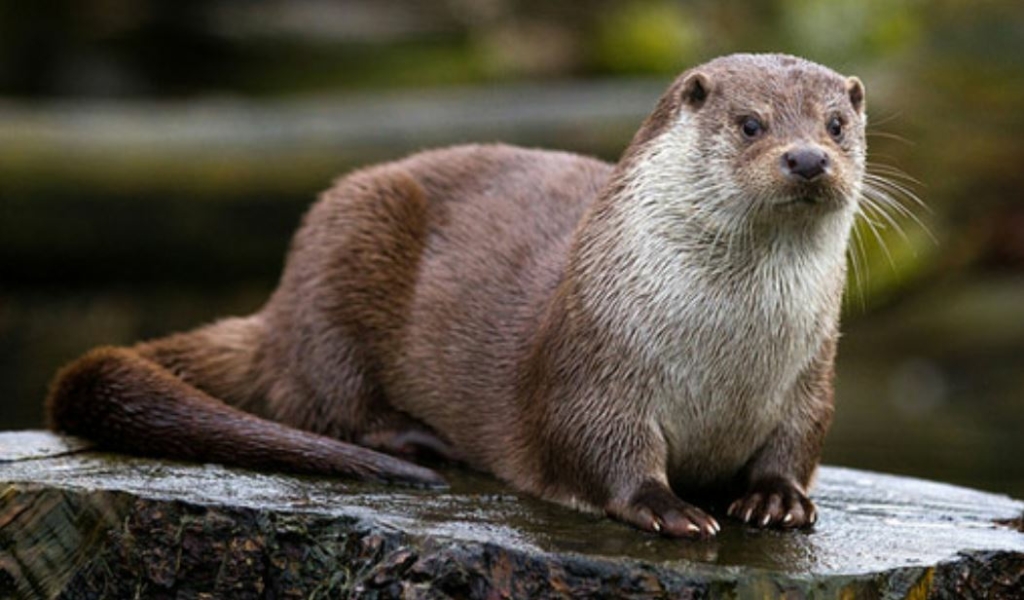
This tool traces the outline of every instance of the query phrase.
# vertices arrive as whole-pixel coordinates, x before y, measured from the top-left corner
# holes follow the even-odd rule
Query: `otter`
[[[438,487],[445,480],[412,460],[432,455],[490,473],[526,493],[583,510],[598,511],[647,531],[678,537],[709,538],[721,530],[709,506],[756,527],[799,528],[814,525],[817,510],[807,495],[833,411],[833,370],[848,243],[865,173],[865,102],[862,82],[803,59],[779,54],[725,56],[687,70],[671,84],[615,165],[570,153],[496,145],[469,145],[429,151],[345,175],[310,208],[291,244],[279,286],[259,312],[129,347],[95,348],[57,373],[47,399],[49,424],[56,430],[85,436],[118,452]]]

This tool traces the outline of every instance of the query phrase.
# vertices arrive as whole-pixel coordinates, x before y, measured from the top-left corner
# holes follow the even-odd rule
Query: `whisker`
[[[882,250],[888,261],[894,273],[897,272],[896,264],[887,246],[883,237],[880,233],[875,225],[873,220],[868,218],[869,219],[864,219],[864,222]]]
[[[884,125],[901,117],[903,113],[899,111],[883,117],[877,119],[873,118],[871,123],[871,127],[879,127]]]
[[[888,229],[894,230],[916,255],[916,250],[905,227],[906,222],[913,222],[937,245],[936,237],[918,215],[914,207],[919,207],[931,214],[931,210],[912,188],[924,184],[896,167],[882,163],[869,163],[866,167],[860,194],[861,200],[857,209],[858,225],[853,228],[853,242],[850,253],[856,285],[860,289],[863,303],[863,277],[870,268],[864,237],[869,234],[877,243],[894,273],[898,272],[895,259],[888,245],[889,239],[882,233]],[[881,137],[899,138],[882,133]]]
[[[891,181],[883,180],[874,180],[865,178],[865,186],[862,192],[862,197],[869,197],[882,207],[890,208],[906,218],[914,222],[927,236],[934,244],[938,244],[937,238],[931,230],[917,214],[897,199],[902,196],[903,186],[893,186]],[[917,204],[926,208],[930,214],[931,212],[920,199],[914,196]]]
[[[894,198],[892,194],[883,188],[874,186],[869,181],[862,191],[862,197],[869,199],[880,208],[891,209],[903,216],[909,218],[913,217],[913,212],[901,202]]]
[[[864,134],[868,137],[873,137],[893,140],[912,146],[916,143],[902,136],[888,132],[878,131],[869,131]]]
[[[881,216],[903,239],[912,249],[916,254],[916,250],[914,250],[909,237],[899,223],[883,206],[879,206],[871,197],[865,195],[865,206],[873,211],[873,213]],[[896,206],[906,211],[905,207],[897,204]]]
[[[919,180],[913,177],[896,167],[890,165],[873,163],[867,167],[867,174],[879,176],[887,176],[906,181],[915,185],[924,187],[924,184]]]
[[[860,303],[860,307],[863,312],[866,308],[864,278],[868,270],[866,255],[861,234],[858,227],[854,226],[852,231],[854,243],[850,248],[848,255],[850,256],[854,274],[854,279],[857,290],[857,295]]]
[[[917,205],[931,214],[931,209],[927,207],[921,199],[914,194],[905,186],[886,179],[881,179],[869,176],[865,176],[865,183],[870,187],[883,196],[887,204],[903,205],[898,198],[905,198],[912,201]]]

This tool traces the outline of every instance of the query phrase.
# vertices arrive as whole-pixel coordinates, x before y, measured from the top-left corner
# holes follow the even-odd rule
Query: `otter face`
[[[676,80],[635,140],[658,149],[644,158],[654,158],[661,169],[668,169],[700,194],[679,191],[701,216],[717,221],[777,223],[780,212],[795,221],[837,211],[854,214],[865,168],[865,105],[863,84],[855,77],[844,77],[815,63],[785,55],[737,55],[722,57],[688,71]]]
[[[683,76],[681,82],[682,110],[689,112],[695,126],[706,134],[701,154],[723,172],[732,173],[734,186],[743,192],[743,196],[763,210],[776,208],[797,211],[840,209],[854,210],[864,169],[866,147],[864,135],[865,122],[863,85],[856,77],[847,78],[814,63],[786,56],[759,56],[739,55],[714,61]]]

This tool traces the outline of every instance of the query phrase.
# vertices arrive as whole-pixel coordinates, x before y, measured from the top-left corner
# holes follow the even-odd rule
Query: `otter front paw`
[[[754,482],[744,496],[734,501],[727,510],[728,515],[756,527],[803,528],[812,526],[817,521],[817,512],[814,504],[797,484],[785,478],[773,477]]]
[[[696,538],[713,538],[720,530],[720,526],[715,519],[700,509],[681,500],[661,482],[650,481],[642,484],[625,504],[613,503],[607,507],[606,512],[612,517],[629,523],[641,529],[658,533],[671,537]]]

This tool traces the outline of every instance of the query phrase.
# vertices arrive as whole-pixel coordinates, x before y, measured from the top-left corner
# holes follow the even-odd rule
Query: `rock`
[[[613,522],[520,496],[488,478],[449,469],[452,488],[444,492],[411,490],[136,458],[93,452],[80,442],[38,432],[0,433],[0,597],[308,598],[315,597],[422,598],[651,597],[693,598],[718,597],[1020,598],[1024,593],[1024,534],[998,522],[1021,524],[1024,502],[943,484],[824,466],[813,494],[820,507],[820,522],[812,533],[757,532],[729,522],[715,541],[696,542],[662,539]]]

